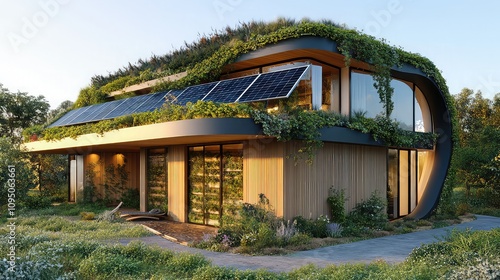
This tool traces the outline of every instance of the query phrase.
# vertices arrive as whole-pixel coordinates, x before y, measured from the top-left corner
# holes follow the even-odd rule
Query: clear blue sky
[[[202,34],[252,20],[272,21],[278,17],[321,19],[329,19],[377,37],[386,39],[389,44],[399,46],[408,51],[418,53],[431,59],[442,72],[452,94],[456,94],[464,87],[482,91],[484,96],[490,98],[500,91],[500,37],[498,15],[500,8],[500,1],[462,1],[400,0],[356,1],[234,0],[148,0],[144,1],[118,0],[99,1],[95,0],[40,0],[22,1],[0,0],[0,82],[11,91],[25,91],[32,95],[44,95],[54,109],[64,100],[76,100],[79,90],[89,84],[92,76],[98,74],[104,75],[141,58],[146,59],[153,54],[162,55],[198,38]]]

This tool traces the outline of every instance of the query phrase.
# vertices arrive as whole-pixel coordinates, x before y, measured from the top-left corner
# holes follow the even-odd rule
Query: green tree
[[[36,185],[41,196],[51,197],[55,200],[59,200],[61,202],[67,198],[68,168],[68,159],[66,155],[62,155],[56,154],[52,155],[48,154],[38,154],[34,155],[30,155],[30,163],[32,167]]]
[[[45,123],[50,106],[43,96],[31,96],[23,92],[12,93],[0,83],[0,135],[3,136],[9,137],[13,143],[20,143],[23,129],[35,125]]]
[[[66,100],[67,101],[63,101],[56,109],[50,110],[50,111],[47,116],[47,123],[51,123],[61,117],[66,113],[73,108],[74,104],[72,101]]]
[[[498,175],[495,158],[498,157],[500,149],[500,94],[496,95],[493,101],[483,97],[480,91],[474,92],[473,90],[465,88],[459,94],[455,96],[459,126],[459,134],[460,142],[456,149],[454,156],[454,164],[457,171],[457,177],[458,183],[465,187],[467,197],[471,198],[471,189],[481,190],[481,193],[488,193],[489,198],[500,191],[500,187],[497,181]]]
[[[492,109],[491,121],[490,124],[494,127],[500,128],[500,93],[497,93],[494,98],[493,100]]]
[[[15,190],[15,194],[16,206],[20,206],[22,201],[23,201],[27,198],[27,194],[29,190],[35,187],[33,171],[32,172],[29,160],[29,156],[20,149],[18,144],[12,144],[11,139],[4,137],[0,137],[0,207],[7,205],[8,194],[9,187],[14,186]],[[14,184],[8,184],[10,178],[15,178]],[[15,168],[8,168],[13,167]]]

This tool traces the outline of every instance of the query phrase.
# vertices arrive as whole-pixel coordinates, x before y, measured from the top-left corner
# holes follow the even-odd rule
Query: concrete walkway
[[[155,245],[175,251],[182,252],[198,253],[203,255],[215,265],[219,266],[232,267],[244,270],[249,269],[253,270],[262,269],[276,272],[289,271],[308,264],[313,264],[317,266],[322,267],[332,264],[353,263],[369,263],[376,260],[384,260],[390,263],[403,262],[413,249],[423,244],[436,242],[443,238],[454,228],[465,230],[469,228],[473,230],[487,230],[500,227],[500,218],[480,215],[476,215],[477,219],[473,221],[438,229],[434,229],[405,234],[389,236],[345,244],[330,246],[312,250],[299,252],[284,256],[250,256],[227,253],[218,253],[184,246],[167,240],[161,237],[157,236],[144,237],[139,239],[147,244]],[[126,244],[135,239],[123,239],[118,241],[122,244]]]

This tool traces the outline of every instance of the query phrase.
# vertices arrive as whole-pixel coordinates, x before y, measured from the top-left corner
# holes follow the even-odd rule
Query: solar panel
[[[221,81],[217,85],[202,101],[210,101],[222,103],[231,103],[235,102],[238,98],[256,79],[259,75],[254,75],[250,76]]]
[[[104,108],[104,110],[95,113],[92,119],[92,121],[99,121],[103,119],[107,115],[117,107],[124,102],[125,99],[121,99],[119,100],[118,100],[107,102],[108,106]]]
[[[181,95],[185,90],[186,89],[176,89],[168,92],[165,97],[166,102],[175,103],[177,101],[177,97]]]
[[[79,109],[75,109],[68,112],[53,123],[48,127],[65,126],[68,122],[68,120],[70,120],[76,116],[76,114],[82,113],[81,112],[83,108],[77,108]]]
[[[113,102],[105,102],[107,103],[103,103],[94,105],[91,106],[93,111],[92,112],[91,114],[86,114],[86,116],[84,117],[79,118],[79,122],[89,122],[94,120],[101,112],[106,110],[111,104]]]
[[[132,114],[135,108],[133,108],[133,104],[139,101],[137,97],[131,97],[133,98],[129,98],[120,100],[122,102],[107,114],[103,117],[99,119],[109,119],[121,116],[126,115]]]
[[[153,111],[158,108],[158,103],[160,103],[160,108],[162,103],[163,105],[165,94],[167,93],[163,92],[157,92],[159,93],[150,94],[150,98],[135,108],[132,113],[137,113],[144,112]]]
[[[79,123],[79,120],[86,117],[88,114],[89,113],[93,110],[92,107],[96,105],[90,105],[92,106],[88,106],[80,108],[81,110],[71,118],[69,119],[68,120],[66,125],[71,125],[77,123]]]
[[[288,97],[292,91],[298,84],[300,79],[308,68],[308,65],[274,72],[265,73],[260,75],[255,82],[248,88],[236,102],[247,102],[262,101],[271,99],[284,98]]]
[[[184,105],[189,102],[195,102],[204,98],[219,82],[213,82],[211,83],[197,85],[186,88],[186,89],[181,95],[177,97],[176,103],[182,105]]]
[[[199,100],[219,102],[219,103],[250,102],[289,97],[309,67],[310,66],[302,66],[284,70],[249,76],[216,82],[192,86],[185,89],[173,90],[166,92],[161,92],[98,104],[76,109],[69,112],[53,123],[50,127],[71,125],[113,118],[134,113],[153,111],[162,107],[165,102],[170,102],[183,105],[189,102],[195,102]]]

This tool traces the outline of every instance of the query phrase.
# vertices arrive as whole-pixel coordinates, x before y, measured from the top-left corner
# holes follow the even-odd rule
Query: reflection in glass
[[[188,155],[189,165],[188,189],[189,193],[188,214],[188,218],[189,222],[216,226],[220,225],[222,214],[235,215],[237,210],[234,206],[243,201],[243,144],[230,144],[228,145],[218,145],[190,147]]]
[[[395,149],[388,149],[388,175],[387,198],[388,206],[387,208],[389,219],[393,219],[398,217],[398,182],[399,178],[398,171],[398,161],[399,163],[398,155],[398,151]]]
[[[391,82],[391,86],[394,90],[392,99],[394,104],[394,108],[391,115],[391,119],[399,122],[401,128],[409,131],[413,131],[413,107],[414,105],[413,88],[404,82],[397,80],[393,79]]]
[[[365,113],[365,117],[373,118],[380,114],[384,114],[383,104],[380,103],[380,99],[377,91],[374,85],[375,82],[371,75],[355,71],[351,71],[351,114],[360,113]]]

